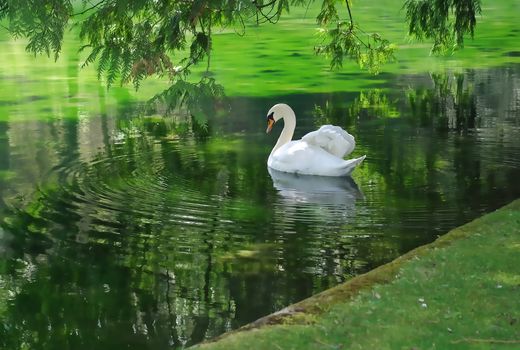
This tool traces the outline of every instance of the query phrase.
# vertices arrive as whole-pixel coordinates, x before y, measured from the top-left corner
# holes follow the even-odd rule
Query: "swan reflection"
[[[279,191],[280,196],[295,202],[336,205],[353,203],[358,199],[364,197],[353,179],[349,177],[333,177],[323,176],[301,175],[294,174],[277,171],[269,168],[268,170],[273,182],[274,187]]]
[[[354,216],[355,203],[358,199],[362,199],[363,195],[359,188],[352,178],[348,177],[335,177],[302,175],[280,172],[273,169],[268,169],[273,182],[274,187],[278,190],[279,199],[276,204],[284,215],[284,222],[296,220],[306,222],[319,222],[329,224],[335,223],[340,225],[344,224],[347,218]]]

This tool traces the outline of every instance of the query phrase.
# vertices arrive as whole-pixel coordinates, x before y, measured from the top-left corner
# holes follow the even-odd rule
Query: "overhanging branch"
[[[345,0],[349,16],[350,22],[350,31],[352,31],[354,27],[354,24],[351,11],[349,3],[349,0]]]
[[[72,16],[78,16],[86,13],[96,8],[103,3],[107,1],[106,0],[102,0],[100,1],[94,5],[80,12],[72,14]]]

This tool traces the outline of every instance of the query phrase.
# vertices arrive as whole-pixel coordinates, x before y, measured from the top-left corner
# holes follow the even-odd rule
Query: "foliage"
[[[411,116],[419,121],[421,126],[433,126],[438,130],[456,130],[461,133],[473,129],[477,124],[477,115],[476,98],[471,85],[464,82],[465,78],[463,74],[457,73],[452,74],[432,74],[433,89],[425,89],[409,90],[407,94],[411,110]]]
[[[392,99],[381,89],[368,89],[370,90],[360,91],[359,96],[356,97],[345,107],[346,102],[338,103],[327,101],[323,107],[315,104],[313,113],[317,128],[324,124],[329,124],[340,125],[350,130],[355,125],[355,121],[361,119],[367,121],[378,118],[392,118],[399,117],[400,113],[396,106],[396,101]]]
[[[27,37],[29,40],[27,47],[27,51],[35,54],[43,52],[49,56],[52,52],[56,59],[60,53],[64,32],[73,9],[70,1],[58,0],[46,0],[41,2],[33,0],[0,0],[0,19],[8,18],[9,24],[8,29],[14,38]]]
[[[238,33],[245,33],[247,26],[276,23],[282,15],[294,7],[307,7],[314,3],[322,4],[316,17],[322,40],[315,48],[315,53],[329,56],[331,68],[340,68],[345,59],[351,59],[372,73],[378,73],[386,62],[393,59],[396,47],[377,32],[366,33],[354,19],[351,9],[351,1],[323,0],[194,0],[187,1],[169,0],[100,0],[96,2],[88,0],[77,1],[71,0],[0,0],[0,18],[14,37],[27,37],[29,42],[26,48],[31,53],[59,56],[65,30],[69,24],[78,25],[80,39],[84,42],[81,51],[87,52],[83,66],[97,63],[98,77],[104,79],[109,87],[118,81],[122,84],[131,83],[137,90],[145,78],[152,76],[167,77],[173,87],[156,97],[155,101],[167,98],[182,98],[165,104],[176,107],[188,101],[195,101],[197,97],[186,98],[187,94],[192,94],[198,91],[220,95],[221,89],[205,75],[200,82],[187,83],[192,66],[205,62],[209,71],[212,48],[212,32],[214,27],[221,28],[231,27]],[[472,35],[476,23],[475,14],[480,12],[480,0],[455,0],[433,1],[407,0],[404,4],[411,34],[421,39],[434,39],[433,51],[440,52],[454,42],[460,47],[466,34]],[[185,88],[185,92],[179,93],[180,87]],[[207,89],[200,88],[207,84]]]
[[[223,87],[217,83],[213,78],[203,78],[197,83],[191,83],[184,80],[178,80],[167,89],[153,97],[148,103],[148,107],[153,108],[160,106],[165,108],[165,112],[175,113],[178,117],[184,115],[188,117],[194,117],[198,123],[207,121],[209,116],[215,114],[215,106],[212,99],[223,97],[224,93]]]
[[[406,0],[404,7],[406,8],[406,18],[409,24],[409,33],[419,39],[431,39],[434,41],[432,49],[432,53],[440,53],[452,51],[464,45],[464,37],[468,34],[473,37],[476,20],[476,14],[481,14],[481,0],[439,0],[435,1],[425,0]]]
[[[388,40],[384,39],[377,33],[365,33],[353,20],[350,5],[348,0],[346,2],[349,17],[349,21],[342,21],[338,13],[335,4],[336,0],[324,0],[322,9],[317,18],[318,23],[321,27],[320,32],[323,40],[322,44],[316,47],[316,53],[321,54],[325,54],[331,58],[331,68],[340,68],[346,56],[358,62],[361,68],[364,68],[373,73],[378,73],[382,65],[394,57],[395,46],[391,44]],[[331,28],[327,28],[331,23],[335,23]],[[360,36],[367,37],[364,41]]]

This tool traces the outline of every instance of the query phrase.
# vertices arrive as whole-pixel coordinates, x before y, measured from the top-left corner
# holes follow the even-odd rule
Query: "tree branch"
[[[266,4],[260,5],[258,4],[256,0],[251,1],[254,3],[258,10],[259,9],[274,5],[275,4],[277,0],[274,0]]]
[[[78,16],[86,13],[87,12],[92,10],[96,8],[100,5],[106,1],[107,0],[102,0],[100,1],[94,5],[80,12],[72,14],[72,16]]]
[[[349,30],[352,31],[354,28],[354,24],[351,11],[349,3],[349,0],[345,0],[349,16],[350,20],[350,26]]]
[[[272,20],[278,15],[278,11],[276,11],[274,15],[271,16],[272,11],[273,11],[276,4],[277,0],[274,0],[266,4],[260,5],[258,4],[256,0],[252,0],[254,4],[257,9],[257,24],[268,22],[272,24],[276,24],[277,20]],[[270,6],[271,8],[267,14],[263,13],[263,9]],[[264,19],[264,21],[260,22],[258,18],[258,13],[260,13]]]

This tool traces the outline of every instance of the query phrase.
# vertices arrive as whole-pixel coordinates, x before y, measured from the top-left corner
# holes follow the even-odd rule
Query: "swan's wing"
[[[280,171],[290,173],[314,175],[327,176],[346,176],[350,175],[354,168],[364,160],[365,156],[354,159],[345,160],[336,156],[320,147],[301,140],[297,140],[286,143],[269,156],[268,161],[268,167]]]
[[[302,140],[308,143],[322,148],[326,151],[336,156],[341,158],[351,153],[355,146],[355,141],[354,137],[340,127],[331,125],[324,125],[317,130],[309,133],[302,137]]]

